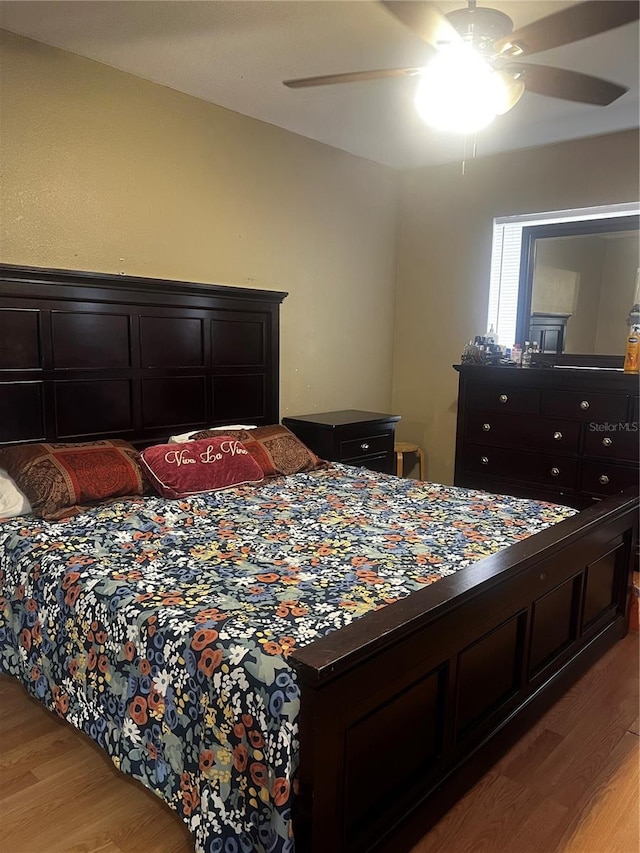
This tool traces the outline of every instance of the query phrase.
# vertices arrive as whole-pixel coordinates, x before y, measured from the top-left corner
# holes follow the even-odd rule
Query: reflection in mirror
[[[517,340],[537,342],[542,353],[620,355],[624,352],[630,313],[640,297],[638,292],[640,273],[638,216],[630,216],[614,219],[535,226],[523,230]]]

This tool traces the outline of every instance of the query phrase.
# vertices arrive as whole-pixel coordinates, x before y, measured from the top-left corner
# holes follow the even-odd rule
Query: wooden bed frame
[[[598,505],[294,652],[291,659],[301,691],[299,792],[296,798],[294,820],[297,853],[407,849],[481,775],[506,746],[627,630],[631,570],[637,538],[639,496],[633,490]],[[278,422],[278,313],[285,293],[3,265],[0,276],[0,445],[20,441],[73,441],[119,436],[142,446],[165,438],[171,433],[234,421]]]

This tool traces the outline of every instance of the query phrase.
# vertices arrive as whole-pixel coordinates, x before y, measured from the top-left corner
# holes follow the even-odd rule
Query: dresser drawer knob
[[[610,447],[613,443],[611,438],[607,437],[604,437],[602,441],[602,445],[606,447]]]
[[[560,469],[556,467],[552,467],[550,472],[553,477],[555,477],[559,476],[560,473]]]
[[[562,440],[563,436],[562,432],[556,430],[553,434],[553,439],[558,441]]]
[[[482,429],[486,432],[490,431],[491,427],[492,426],[488,423],[484,423]]]
[[[609,484],[609,477],[605,474],[601,474],[598,479],[600,484],[605,485]]]
[[[488,465],[489,461],[488,457],[486,456],[482,456],[480,460],[481,464],[484,465]]]
[[[370,446],[369,443],[365,442],[364,442],[360,445],[361,447],[361,449],[365,451],[368,450],[369,450]]]
[[[500,394],[499,397],[499,402],[504,404],[508,402],[508,396],[505,394]]]
[[[589,409],[590,405],[588,401],[583,399],[580,403],[580,409],[585,410]]]

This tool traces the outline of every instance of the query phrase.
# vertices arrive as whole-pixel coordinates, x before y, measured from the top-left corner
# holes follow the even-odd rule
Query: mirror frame
[[[518,295],[515,342],[523,346],[529,331],[536,247],[537,239],[573,236],[581,236],[602,234],[620,231],[640,230],[640,214],[631,214],[622,216],[528,226],[522,229],[522,238]],[[593,366],[622,368],[624,359],[624,343],[621,339],[621,356],[590,354],[562,353],[540,353],[536,358],[536,364],[569,364],[579,366]]]

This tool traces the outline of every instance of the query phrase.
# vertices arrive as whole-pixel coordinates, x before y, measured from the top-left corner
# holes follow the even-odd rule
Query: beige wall
[[[455,440],[455,418],[457,398],[457,375],[450,365],[458,363],[464,342],[474,335],[485,331],[488,294],[493,217],[638,200],[638,132],[628,132],[504,154],[468,162],[464,176],[459,163],[411,171],[402,175],[401,227],[398,252],[399,262],[395,325],[393,409],[403,415],[399,431],[402,438],[420,442],[428,454],[428,478],[452,483]]]
[[[0,260],[9,263],[113,272],[290,291],[282,309],[281,415],[342,408],[387,409],[390,404],[396,249],[398,177],[392,170],[66,52],[0,31],[1,170],[0,175]]]

